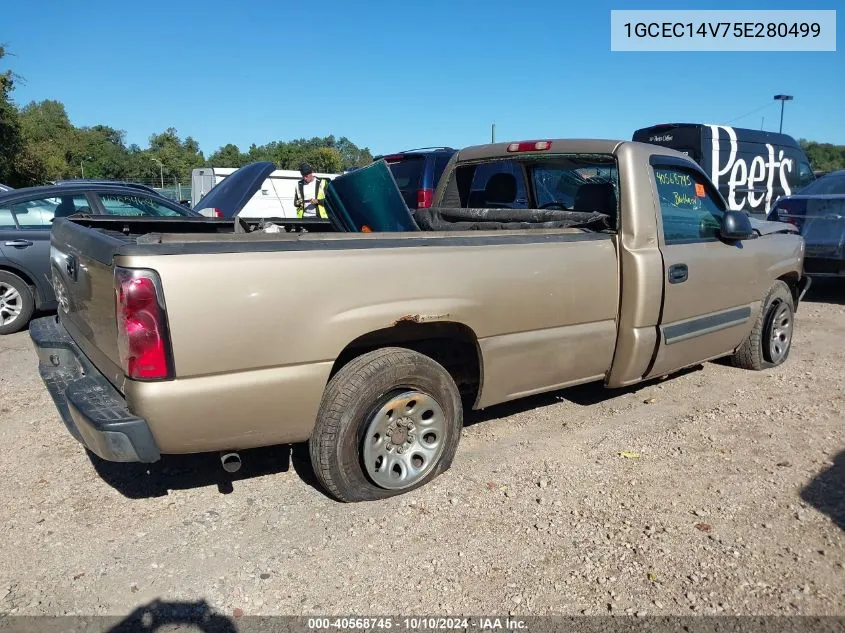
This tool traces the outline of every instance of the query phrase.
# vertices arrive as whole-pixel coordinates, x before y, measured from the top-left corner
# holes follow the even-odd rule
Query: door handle
[[[28,247],[34,245],[31,241],[23,239],[19,239],[17,240],[5,241],[5,246],[10,247],[23,248]]]
[[[688,276],[688,268],[686,264],[676,264],[669,267],[668,272],[668,279],[670,284],[681,283],[687,280]]]

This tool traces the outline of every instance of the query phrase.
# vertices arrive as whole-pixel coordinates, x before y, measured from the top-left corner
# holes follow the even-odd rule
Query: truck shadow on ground
[[[303,482],[325,495],[311,465],[307,443],[292,445],[279,445],[240,451],[243,466],[235,473],[228,473],[222,469],[218,453],[208,453],[189,455],[165,455],[159,462],[152,464],[116,463],[105,461],[88,451],[88,457],[98,475],[110,486],[129,499],[140,499],[165,496],[171,491],[216,486],[221,494],[232,494],[237,481],[286,472],[293,469]],[[607,389],[600,383],[591,383],[544,394],[523,398],[477,411],[467,411],[463,425],[468,426],[484,423],[492,423],[503,418],[564,402],[569,402],[586,407],[624,397],[667,380],[654,379],[624,388]],[[670,376],[669,380],[703,370],[703,365],[697,365]]]
[[[236,473],[229,473],[223,470],[217,453],[207,453],[188,455],[165,455],[159,462],[152,464],[137,464],[108,462],[89,452],[88,457],[98,475],[109,485],[126,497],[132,499],[139,499],[165,496],[171,491],[216,486],[221,494],[232,494],[236,482],[257,477],[287,472],[292,468],[292,453],[299,448],[288,445],[278,445],[241,451],[242,467]]]
[[[845,305],[845,280],[837,278],[813,278],[811,286],[808,290],[801,303],[825,303],[835,305]],[[799,315],[801,310],[799,305]]]
[[[647,389],[656,385],[669,382],[673,379],[698,372],[703,370],[704,366],[700,364],[675,373],[666,378],[656,378],[626,387],[609,389],[603,386],[602,382],[589,383],[539,395],[527,397],[497,405],[478,411],[467,411],[465,418],[465,426],[471,426],[482,423],[491,422],[534,409],[542,408],[563,402],[567,402],[581,406],[588,407],[618,399]]]
[[[845,449],[833,458],[833,465],[822,472],[815,478],[801,491],[800,495],[803,500],[831,518],[838,527],[845,532]]]

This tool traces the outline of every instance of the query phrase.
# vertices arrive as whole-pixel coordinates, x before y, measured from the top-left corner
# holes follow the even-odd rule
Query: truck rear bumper
[[[28,329],[39,358],[39,372],[68,430],[75,439],[104,460],[118,462],[154,462],[160,460],[160,452],[146,420],[132,414],[128,409],[125,399],[92,364],[76,344],[55,316],[32,320]]]

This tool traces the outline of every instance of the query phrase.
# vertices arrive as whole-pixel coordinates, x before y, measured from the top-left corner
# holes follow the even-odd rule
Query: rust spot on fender
[[[446,313],[447,314],[432,315],[414,314],[402,315],[391,324],[395,326],[401,323],[421,323],[433,321],[443,320],[448,318],[450,314]]]

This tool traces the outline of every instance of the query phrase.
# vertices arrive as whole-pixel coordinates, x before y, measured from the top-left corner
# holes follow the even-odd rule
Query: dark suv
[[[443,172],[448,162],[457,150],[447,147],[434,147],[408,150],[393,154],[374,157],[375,161],[382,159],[387,163],[409,209],[426,208],[431,206],[434,191]]]

